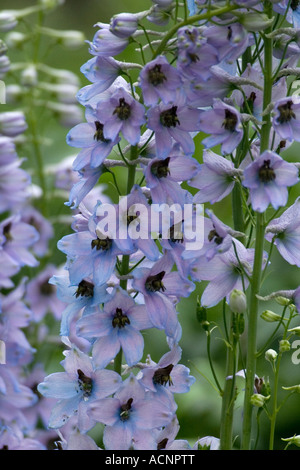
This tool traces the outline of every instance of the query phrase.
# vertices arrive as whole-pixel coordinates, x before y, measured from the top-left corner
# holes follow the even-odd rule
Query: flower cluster
[[[268,253],[262,250],[258,261],[257,246],[251,244],[252,229],[247,234],[247,221],[239,219],[233,228],[223,222],[210,209],[202,213],[202,238],[194,250],[189,249],[187,228],[196,224],[182,215],[184,207],[190,205],[194,211],[203,203],[215,204],[233,193],[234,211],[245,210],[248,225],[267,211],[277,210],[288,205],[290,188],[298,183],[298,167],[280,155],[282,149],[299,140],[299,109],[298,98],[288,96],[286,77],[276,75],[271,62],[258,60],[258,31],[271,26],[272,3],[266,13],[257,2],[228,2],[226,25],[207,1],[188,1],[191,22],[178,23],[175,34],[168,36],[150,30],[145,34],[146,44],[139,42],[146,29],[142,26],[144,19],[157,26],[167,26],[169,16],[178,14],[178,2],[156,0],[150,10],[136,14],[123,13],[114,16],[108,24],[97,23],[98,29],[89,45],[90,58],[80,69],[90,83],[79,90],[76,97],[85,110],[85,120],[68,131],[67,141],[70,146],[80,149],[72,167],[79,179],[71,189],[68,204],[75,211],[73,232],[59,240],[58,247],[66,256],[65,273],[49,280],[57,287],[59,299],[67,304],[62,316],[61,333],[68,347],[62,364],[65,370],[47,376],[37,389],[45,396],[59,400],[53,409],[49,425],[64,434],[65,423],[73,420],[78,446],[85,445],[86,435],[98,422],[104,424],[103,445],[105,449],[187,449],[191,444],[174,438],[179,429],[174,394],[187,392],[195,380],[185,365],[180,365],[182,332],[179,301],[193,292],[198,282],[208,281],[200,300],[200,311],[225,303],[233,306],[233,294],[243,291],[243,308],[233,309],[234,323],[232,327],[235,339],[243,333],[242,317],[247,308],[245,293],[269,265]],[[298,201],[278,219],[271,220],[266,230],[266,239],[273,242],[286,260],[299,266],[297,235]],[[84,198],[95,189],[103,173],[113,174],[117,165],[128,170],[126,193],[114,182],[119,200],[107,205],[100,198],[93,207],[85,205]],[[168,350],[156,364],[150,357],[144,362],[144,331],[155,328],[164,331]],[[296,48],[285,55],[274,48],[279,57],[278,72],[294,65],[299,55]],[[142,64],[125,62],[119,58],[133,43],[140,46]],[[298,7],[293,2],[287,16],[281,2],[275,2],[274,10],[294,24]],[[267,64],[275,74],[268,96],[264,87]],[[158,205],[165,207],[161,221],[152,227]],[[202,162],[198,156],[196,138],[199,134],[204,148]],[[174,209],[164,237],[166,207]],[[61,445],[68,447],[68,438],[64,436]],[[137,182],[139,171],[144,176]],[[240,64],[240,56],[248,60]],[[201,448],[200,439],[195,448]]]
[[[88,43],[89,58],[80,69],[89,84],[79,88],[77,76],[39,64],[23,67],[19,88],[7,88],[9,99],[24,94],[35,108],[46,107],[68,129],[66,142],[77,154],[43,171],[34,119],[22,111],[0,113],[0,340],[5,346],[6,362],[0,365],[0,440],[4,449],[46,449],[45,441],[54,436],[58,449],[131,450],[231,449],[235,445],[231,433],[239,380],[243,380],[244,404],[240,447],[250,448],[253,406],[266,412],[271,422],[270,449],[274,444],[280,357],[290,349],[289,339],[300,330],[290,324],[300,310],[299,287],[261,297],[261,288],[271,261],[274,246],[285,263],[300,267],[300,245],[299,166],[285,151],[300,140],[300,97],[291,94],[290,78],[299,77],[299,2],[284,0],[211,2],[207,0],[153,0],[147,11],[115,14],[108,23],[96,22],[97,31]],[[182,317],[190,314],[182,308],[181,300],[190,298],[197,292],[196,316],[205,333],[214,384],[222,400],[220,437],[205,436],[191,443],[180,433],[177,394],[187,394],[197,381],[184,361]],[[256,360],[262,353],[256,346],[259,301],[275,299],[283,308],[282,315],[265,310],[260,318],[268,323],[277,322],[283,329],[278,352],[269,349],[264,357],[271,363],[275,385],[272,391],[269,382],[256,374]],[[49,252],[49,242],[54,236],[53,227],[46,217],[47,191],[45,176],[55,179],[56,188],[63,192],[67,214],[72,213],[71,233],[60,233],[56,246],[65,261],[58,269]],[[60,322],[60,345],[64,354],[60,372],[46,371],[33,359],[36,347],[48,334],[45,318],[47,313]],[[25,132],[30,132],[37,156],[42,211],[33,204],[31,179],[17,153],[17,145]],[[226,372],[221,386],[210,353],[211,336],[216,324],[209,319],[210,308],[223,313]],[[37,33],[72,48],[83,43],[83,36],[73,31],[57,31],[40,25]],[[58,5],[58,0],[41,0],[36,9],[6,12],[0,31],[13,30],[19,17]],[[145,337],[163,337],[165,353],[147,352]],[[0,46],[0,78],[10,68],[6,50]],[[36,324],[33,346],[22,330]],[[9,32],[7,45],[23,44],[24,39]],[[112,178],[113,193],[104,195],[102,181]],[[22,278],[22,268],[39,268],[31,279]],[[233,204],[230,216],[219,210],[221,202]],[[133,48],[140,61],[126,62]],[[239,344],[242,334],[245,338],[246,358]],[[38,435],[40,421],[43,425],[43,437]]]

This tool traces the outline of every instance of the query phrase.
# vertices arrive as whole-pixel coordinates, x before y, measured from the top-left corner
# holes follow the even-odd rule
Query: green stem
[[[270,421],[271,421],[270,431],[269,446],[269,450],[273,450],[274,446],[274,442],[276,422],[278,411],[279,413],[280,405],[278,408],[277,401],[278,397],[279,379],[279,375],[280,365],[282,358],[283,352],[280,350],[277,358],[274,376],[274,386],[272,395],[273,401],[272,412]],[[288,322],[287,322],[283,336],[282,340],[286,340],[287,336],[287,332],[290,323],[292,319],[292,314],[291,314]]]
[[[232,313],[230,335],[230,343],[227,348],[226,369],[226,375],[222,400],[221,418],[220,437],[220,446],[221,450],[232,450],[233,421],[233,417],[235,398],[235,380],[237,357],[236,339],[233,336],[233,321],[234,313]],[[227,379],[229,375],[233,378],[231,380]]]
[[[128,165],[127,188],[127,196],[130,192],[135,182],[136,165]],[[130,255],[123,255],[120,270],[121,275],[125,275],[129,273]],[[120,374],[121,374],[122,360],[122,350],[121,348],[114,361],[114,370]],[[138,149],[136,146],[132,146],[130,155],[128,160],[132,161],[136,159],[138,155]],[[120,287],[125,290],[127,289],[127,279],[120,279]]]
[[[248,339],[247,350],[246,373],[246,380],[244,404],[242,447],[245,451],[250,449],[252,421],[252,406],[250,400],[253,393],[254,380],[256,367],[257,329],[258,307],[258,301],[257,296],[260,290],[262,269],[265,229],[265,218],[264,213],[256,213],[256,229],[255,252],[250,296],[248,320]],[[264,39],[264,86],[263,109],[266,109],[271,102],[272,98],[272,50],[273,48],[272,39],[265,36]],[[260,152],[262,153],[269,148],[269,143],[271,124],[271,119],[270,112],[264,116],[264,123],[261,129],[261,141]],[[269,0],[264,1],[264,9],[270,19],[273,13],[272,4]],[[266,31],[266,35],[271,32],[271,28]]]

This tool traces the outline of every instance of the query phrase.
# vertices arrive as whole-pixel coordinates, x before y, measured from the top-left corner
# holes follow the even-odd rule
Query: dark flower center
[[[173,364],[171,364],[167,366],[166,367],[157,369],[154,374],[152,379],[154,384],[157,385],[162,385],[164,386],[168,384],[169,386],[173,385],[172,379],[170,375],[171,372],[173,368]]]
[[[295,11],[299,5],[300,3],[300,1],[298,0],[292,0],[291,5],[290,5],[293,11]]]
[[[169,128],[172,127],[176,127],[177,124],[181,125],[180,124],[180,122],[177,116],[177,106],[172,106],[172,107],[166,110],[161,112],[160,117],[160,121],[162,125]]]
[[[88,398],[90,395],[92,391],[92,379],[84,374],[81,369],[79,369],[77,370],[78,378],[78,383],[80,388],[83,392],[83,394],[84,398]]]
[[[220,236],[219,235],[215,229],[213,229],[209,232],[208,237],[209,242],[213,241],[218,245],[219,245],[223,242],[223,238]]]
[[[270,166],[270,160],[264,160],[264,162],[262,166],[260,168],[258,174],[260,181],[263,181],[261,182],[266,183],[272,181],[276,178],[276,175],[274,171]]]
[[[161,440],[157,445],[157,450],[160,450],[165,449],[168,442],[168,438],[165,438]]]
[[[87,281],[83,279],[78,285],[75,295],[77,299],[79,296],[86,297],[93,297],[94,291],[94,284],[91,282]]]
[[[165,274],[165,271],[163,271],[153,276],[149,276],[146,280],[145,286],[148,291],[152,292],[165,291],[165,288],[162,282],[162,280]]]
[[[237,123],[237,118],[236,114],[227,109],[225,109],[225,118],[222,124],[223,127],[227,130],[232,132],[235,130]]]
[[[96,131],[94,135],[94,140],[95,140],[103,142],[109,142],[109,139],[105,139],[104,136],[103,131],[104,125],[98,121],[96,121],[94,122],[96,130]]]
[[[232,37],[232,30],[231,26],[228,26],[227,29],[228,29],[227,38],[229,41]]]
[[[121,421],[126,421],[128,420],[130,416],[130,412],[133,400],[133,398],[130,398],[126,403],[121,406],[120,411],[120,417]]]
[[[294,101],[290,100],[286,102],[288,103],[278,106],[278,110],[280,114],[280,115],[278,119],[280,124],[282,124],[286,122],[289,122],[293,117],[295,120],[296,116],[292,109],[293,102]]]
[[[159,178],[167,177],[170,172],[169,168],[168,164],[169,166],[170,157],[167,157],[166,159],[154,162],[151,166],[151,173],[155,176]]]
[[[123,313],[122,309],[118,308],[117,309],[112,321],[112,325],[115,329],[116,327],[120,328],[120,329],[125,327],[127,323],[129,326],[130,322],[130,321],[127,315],[123,314]]]
[[[195,53],[190,52],[187,54],[190,59],[192,63],[195,63],[199,61],[200,60],[199,56]]]
[[[55,289],[53,285],[51,284],[49,284],[49,280],[47,278],[47,280],[43,282],[40,286],[40,293],[45,296],[47,296],[53,294],[55,291]]]
[[[257,393],[261,393],[262,391],[262,387],[263,389],[264,382],[263,378],[257,378],[259,377],[255,378],[255,387],[257,391]]]
[[[3,234],[5,237],[7,242],[8,241],[12,241],[13,239],[13,238],[10,231],[11,231],[11,227],[12,225],[13,224],[9,223],[3,227]]]
[[[112,244],[112,239],[111,241],[108,237],[105,239],[101,239],[97,237],[97,238],[92,240],[91,245],[92,249],[96,248],[97,251],[100,250],[106,251],[110,249]]]
[[[161,64],[156,64],[153,68],[149,69],[148,73],[148,77],[149,81],[153,86],[157,86],[162,84],[167,78],[163,72],[161,70]]]
[[[113,113],[113,114],[117,114],[118,118],[123,121],[129,119],[129,118],[131,114],[131,108],[129,104],[127,103],[126,102],[124,98],[120,98],[119,101],[119,106],[116,107]]]

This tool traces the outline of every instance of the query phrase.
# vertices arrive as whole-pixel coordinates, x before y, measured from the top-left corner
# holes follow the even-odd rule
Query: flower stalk
[[[244,404],[243,432],[242,439],[242,450],[249,450],[251,447],[252,410],[252,405],[250,400],[253,393],[254,381],[256,366],[257,342],[257,330],[258,310],[259,302],[257,297],[260,291],[264,247],[265,225],[265,214],[258,212],[256,215],[256,226],[255,253],[252,278],[248,317],[247,359],[246,364],[246,380]],[[272,87],[273,83],[272,78],[272,39],[266,36],[264,38],[264,84],[263,107],[264,111],[270,105],[272,98]],[[269,144],[271,124],[271,117],[269,112],[264,117],[264,122],[261,129],[260,152],[262,153],[269,148]],[[269,1],[264,1],[264,9],[270,19],[272,16],[272,3]],[[267,30],[266,34],[271,31]]]

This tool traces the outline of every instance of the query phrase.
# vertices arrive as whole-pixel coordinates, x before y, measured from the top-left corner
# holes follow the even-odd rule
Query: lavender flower
[[[177,34],[178,36],[178,51],[177,66],[179,70],[189,81],[192,77],[206,81],[211,75],[210,67],[218,63],[218,52],[212,45],[208,44],[206,40],[201,33],[201,29],[194,26],[186,26],[179,29]]]
[[[139,142],[141,133],[140,127],[146,122],[144,106],[134,99],[124,88],[121,87],[114,91],[108,101],[101,101],[101,103],[97,110],[97,114],[101,123],[103,124],[103,135],[105,139],[114,140],[118,138],[120,132],[122,132],[123,136],[131,145],[135,145]]]
[[[144,349],[144,340],[140,330],[149,329],[153,326],[148,317],[146,307],[142,305],[136,305],[133,299],[123,290],[117,289],[112,295],[112,299],[105,303],[102,311],[98,311],[87,316],[83,316],[77,323],[77,334],[89,339],[96,339],[93,343],[93,352],[96,367],[101,368],[106,367],[109,363],[118,353],[121,347],[124,353],[125,359],[129,367],[137,363],[142,357]]]
[[[222,143],[221,149],[223,154],[230,154],[236,148],[243,138],[243,129],[239,112],[232,106],[230,106],[219,100],[215,100],[212,109],[203,112],[200,117],[200,130],[211,135],[203,140],[202,143],[207,149]]]
[[[244,169],[244,178],[241,184],[250,189],[250,197],[252,206],[255,211],[264,212],[270,204],[276,209],[287,204],[288,194],[287,187],[295,185],[299,181],[297,168],[292,164],[285,161],[278,155],[274,152],[267,150],[253,162]]]
[[[225,158],[216,154],[208,149],[203,152],[203,164],[200,165],[200,171],[189,181],[189,185],[200,190],[194,197],[194,202],[197,203],[209,202],[212,204],[221,200],[227,196],[232,190],[235,184],[236,176],[240,174],[234,167],[233,163]]]
[[[180,144],[184,152],[189,155],[193,153],[195,146],[193,139],[190,133],[199,130],[199,125],[198,123],[201,110],[186,105],[184,96],[180,93],[175,100],[171,104],[167,105],[160,103],[148,110],[148,127],[155,132],[155,138],[157,157],[160,158],[166,158],[171,150],[173,145],[173,139]]]
[[[24,302],[25,292],[25,278],[15,289],[5,296],[1,294],[0,301],[1,308],[0,319],[0,339],[6,343],[6,363],[14,366],[29,359],[34,351],[28,340],[23,329],[29,326],[33,318],[32,312]]]
[[[228,26],[216,25],[210,26],[204,30],[204,35],[207,39],[208,44],[210,44],[217,49],[219,58],[219,62],[225,61],[228,63],[232,63],[245,51],[249,44],[249,33],[244,29],[242,25],[238,23],[233,24]]]
[[[64,305],[57,296],[56,289],[53,284],[49,283],[50,278],[53,276],[57,269],[53,264],[49,264],[35,277],[34,277],[28,282],[27,287],[26,300],[30,307],[33,313],[33,318],[35,322],[41,321],[47,313],[53,314],[56,319],[61,319],[61,315],[64,308]]]
[[[79,90],[76,96],[80,103],[86,105],[91,99],[107,90],[115,81],[122,71],[120,62],[111,57],[106,57],[96,56],[86,62],[80,69],[85,76],[92,83],[91,85],[87,85]]]
[[[123,51],[127,46],[128,44],[128,38],[121,38],[117,36],[110,31],[110,25],[99,23],[95,26],[99,26],[99,30],[95,34],[92,42],[89,42],[90,48],[90,53],[97,56],[108,57],[117,55]]]
[[[199,165],[195,159],[183,154],[178,147],[176,144],[168,157],[164,159],[156,158],[152,159],[144,170],[147,186],[150,189],[152,202],[159,204],[167,203],[170,204],[180,204],[182,207],[187,200],[186,190],[182,189],[179,183],[185,180],[189,180],[195,176],[199,169]]]
[[[39,240],[39,235],[35,228],[21,220],[21,215],[17,214],[3,220],[0,224],[0,255],[3,250],[3,254],[16,263],[21,267],[27,265],[33,267],[38,265],[39,263],[30,251],[30,248]]]
[[[291,97],[282,98],[275,103],[274,108],[274,115],[272,123],[274,129],[279,135],[283,140],[294,141],[300,141],[300,97],[291,96]]]
[[[282,257],[290,264],[300,267],[300,200],[298,197],[295,202],[287,209],[284,212],[280,217],[272,220],[266,228],[266,234],[265,238],[270,242],[273,241]]]
[[[92,278],[84,278],[76,285],[70,285],[70,281],[68,273],[62,275],[58,274],[54,275],[49,279],[49,283],[52,287],[57,289],[57,297],[61,304],[65,307],[62,312],[60,334],[67,337],[70,333],[70,329],[72,321],[81,310],[83,314],[91,314],[94,310],[95,307],[109,300],[112,295],[107,292],[105,284],[98,286],[94,284]]]
[[[106,283],[112,274],[116,263],[116,256],[123,253],[115,242],[111,237],[104,234],[97,229],[97,224],[100,220],[95,220],[93,214],[89,220],[89,226],[87,230],[80,231],[63,237],[58,243],[58,248],[68,256],[69,260],[68,268],[70,277],[70,281],[72,285],[78,285],[84,279],[92,276],[93,282],[99,286]]]
[[[147,363],[146,367],[142,369],[141,374],[142,372],[141,382],[146,388],[154,392],[159,393],[163,390],[166,390],[171,393],[187,393],[190,389],[191,385],[195,382],[195,378],[189,375],[190,373],[189,369],[185,366],[177,363],[181,360],[182,351],[179,346],[174,346],[171,351],[168,352],[163,355],[157,364],[152,361]]]
[[[98,113],[89,107],[86,110],[86,116],[87,122],[79,124],[72,128],[67,135],[67,143],[72,147],[77,147],[87,149],[83,154],[83,151],[76,160],[75,164],[79,170],[83,167],[78,167],[79,160],[84,162],[85,164],[89,163],[92,168],[99,167],[111,152],[112,148],[121,140],[117,135],[112,139],[104,137],[104,125]]]
[[[173,413],[166,407],[165,403],[155,399],[152,392],[147,392],[140,382],[131,374],[123,383],[119,391],[116,392],[113,398],[108,398],[94,402],[90,408],[90,414],[94,420],[101,422],[105,424],[103,439],[106,451],[115,449],[124,450],[128,450],[133,447],[135,450],[156,449],[156,444],[153,430],[158,429],[168,424],[173,417]]]
[[[87,413],[90,403],[98,399],[104,398],[117,391],[121,383],[121,377],[116,373],[112,371],[95,369],[91,358],[74,347],[64,353],[66,357],[62,362],[65,372],[59,372],[48,375],[43,382],[38,385],[38,391],[45,397],[55,398],[59,400],[52,411],[49,423],[49,428],[59,428],[64,425],[69,418],[75,414],[78,414],[78,428],[83,431],[87,431],[93,427],[95,423]]]
[[[211,307],[218,304],[225,296],[228,300],[230,294],[233,289],[243,290],[243,282],[246,289],[249,283],[248,276],[251,275],[253,262],[254,250],[250,249],[246,249],[244,245],[237,240],[234,241],[235,246],[224,253],[214,257],[209,261],[203,257],[197,259],[191,264],[190,271],[192,279],[199,281],[204,280],[210,281],[203,293],[201,297],[201,305],[207,307]],[[237,259],[236,251],[239,254]]]
[[[26,124],[24,113],[20,111],[9,111],[4,113],[0,113],[0,135],[11,137],[15,137],[21,134],[26,131],[27,127],[27,122]]]
[[[157,443],[157,450],[165,450],[169,451],[174,450],[186,450],[191,448],[187,440],[181,439],[175,439],[180,429],[177,417],[175,415],[170,424],[166,426],[161,430],[157,431],[156,439]]]
[[[172,103],[174,96],[181,85],[181,80],[180,75],[176,69],[172,66],[164,56],[160,56],[145,65],[139,76],[139,84],[142,90],[144,102],[146,106],[155,106],[160,98],[164,104]]]
[[[180,331],[176,310],[174,305],[179,298],[188,296],[195,286],[188,280],[184,279],[176,272],[171,272],[174,262],[171,256],[168,253],[163,256],[150,268],[136,268],[133,274],[134,278],[132,285],[134,289],[143,294],[146,307],[151,321],[154,326],[160,329],[165,329],[166,335],[179,341],[178,335]]]

